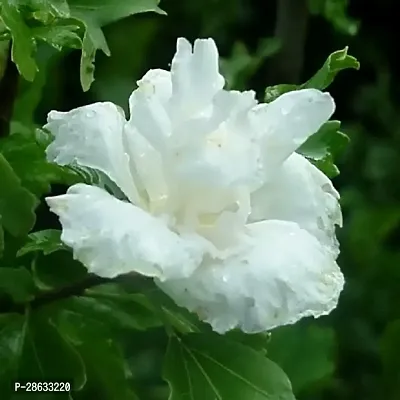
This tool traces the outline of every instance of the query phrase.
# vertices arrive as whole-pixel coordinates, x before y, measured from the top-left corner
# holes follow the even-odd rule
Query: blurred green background
[[[222,59],[221,66],[231,89],[255,89],[261,99],[266,86],[281,83],[299,83],[305,81],[319,68],[330,53],[349,45],[349,52],[361,62],[361,71],[350,70],[340,73],[329,89],[338,104],[335,119],[343,120],[343,129],[352,139],[346,153],[337,162],[342,174],[334,181],[341,194],[345,225],[338,233],[342,250],[339,261],[347,282],[338,308],[329,316],[316,321],[309,320],[273,332],[268,349],[270,356],[282,365],[292,381],[299,400],[336,399],[341,400],[400,399],[400,98],[399,62],[396,57],[398,42],[399,24],[395,9],[396,1],[330,0],[192,0],[188,1],[164,0],[160,5],[169,15],[145,14],[132,17],[106,27],[105,32],[112,54],[109,58],[99,52],[96,59],[96,80],[88,93],[82,93],[79,80],[79,52],[60,53],[49,48],[40,49],[39,58],[44,67],[34,85],[21,90],[16,109],[28,111],[23,105],[34,104],[31,96],[43,96],[35,113],[36,122],[43,123],[50,109],[66,110],[95,101],[110,100],[127,109],[127,100],[137,81],[150,68],[168,68],[175,49],[176,37],[183,36],[191,40],[200,37],[212,37],[216,40]],[[167,399],[167,389],[160,379],[161,359],[165,346],[165,334],[156,330],[124,338],[126,350],[140,383],[139,390],[144,399]],[[42,205],[37,230],[57,226],[57,221]],[[54,187],[54,192],[63,192],[64,188]]]

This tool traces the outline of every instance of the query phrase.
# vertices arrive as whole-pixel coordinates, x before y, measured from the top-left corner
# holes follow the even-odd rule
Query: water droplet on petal
[[[86,113],[86,117],[89,118],[94,118],[96,116],[96,112],[93,110],[88,110]]]

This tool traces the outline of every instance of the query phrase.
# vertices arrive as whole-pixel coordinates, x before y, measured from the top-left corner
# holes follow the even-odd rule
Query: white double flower
[[[341,224],[340,197],[326,176],[295,151],[332,116],[336,105],[330,95],[313,89],[293,91],[268,104],[258,104],[252,91],[243,92],[223,90],[224,80],[218,70],[218,52],[213,39],[196,40],[193,50],[189,42],[181,38],[169,72],[164,70],[150,70],[140,81],[129,99],[130,115],[129,121],[117,106],[108,102],[92,104],[66,112],[50,111],[46,127],[56,137],[47,150],[48,160],[61,165],[77,165],[95,169],[107,175],[127,197],[121,200],[99,187],[82,184],[73,185],[65,195],[46,198],[51,210],[59,216],[62,226],[62,241],[73,249],[74,257],[83,263],[91,273],[107,278],[131,272],[154,278],[158,286],[179,304],[195,312],[219,333],[238,327],[246,332],[257,332],[292,323],[305,316],[319,316],[329,313],[337,304],[344,282],[343,276],[335,261],[339,252],[335,234],[335,224]]]

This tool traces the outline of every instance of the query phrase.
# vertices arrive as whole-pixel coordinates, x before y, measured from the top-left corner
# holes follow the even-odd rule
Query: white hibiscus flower
[[[97,103],[67,112],[50,111],[46,127],[56,138],[47,150],[48,160],[62,165],[73,164],[96,169],[107,175],[125,195],[126,200],[120,200],[99,187],[80,184],[72,186],[65,195],[46,198],[51,210],[59,216],[62,226],[62,241],[73,249],[74,257],[82,262],[91,273],[110,278],[131,272],[154,278],[157,284],[179,304],[195,312],[219,333],[238,327],[246,332],[257,332],[292,323],[305,316],[317,317],[329,313],[337,304],[345,280],[335,261],[338,253],[334,224],[341,224],[339,196],[328,178],[295,151],[332,116],[335,106],[330,94],[311,89],[294,91],[283,95],[270,104],[258,104],[253,91],[243,92],[223,90],[224,80],[218,69],[218,52],[213,39],[195,40],[194,49],[186,39],[178,39],[177,50],[171,65],[171,71],[151,70],[143,77],[129,99],[130,117],[127,121],[122,111],[112,103]]]

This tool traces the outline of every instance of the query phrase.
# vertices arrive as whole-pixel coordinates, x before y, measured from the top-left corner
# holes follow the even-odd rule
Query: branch
[[[304,49],[306,41],[308,20],[309,15],[308,8],[308,0],[278,0],[275,33],[275,37],[279,39],[281,46],[280,50],[274,58],[272,64],[271,78],[272,80],[271,84],[284,83],[294,84],[299,83],[303,66],[304,56]]]
[[[113,280],[109,278],[104,278],[94,275],[90,275],[82,281],[70,286],[67,286],[63,288],[45,292],[34,298],[29,304],[31,309],[35,309],[47,304],[70,297],[82,295],[86,289],[108,283],[112,282]]]
[[[28,303],[16,303],[9,301],[0,303],[0,313],[24,313],[26,307],[30,307],[32,309],[36,309],[48,304],[74,296],[79,296],[84,294],[85,290],[97,286],[108,283],[126,282],[127,278],[127,275],[122,275],[115,278],[104,278],[94,275],[88,275],[85,279],[72,285],[57,289],[41,293]],[[136,275],[135,278],[139,276],[142,280],[142,276]],[[144,276],[143,279],[147,279]]]

